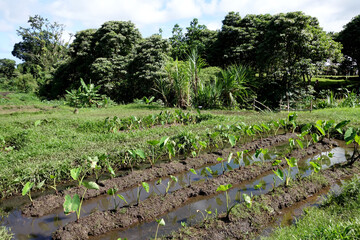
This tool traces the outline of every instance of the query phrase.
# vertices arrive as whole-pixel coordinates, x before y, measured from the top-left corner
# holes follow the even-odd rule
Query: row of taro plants
[[[309,146],[311,142],[315,143],[322,140],[328,132],[338,132],[339,134],[343,134],[343,128],[350,122],[344,121],[336,124],[332,121],[318,121],[313,125],[309,124],[302,126],[301,131],[297,139],[289,139],[290,150],[296,147],[294,145],[296,141],[299,148],[304,148],[304,143]],[[297,160],[294,158],[285,158],[287,166],[279,168],[273,172],[283,181],[285,176],[285,185],[288,186],[290,182],[292,169],[297,167]],[[74,212],[79,213],[81,210],[82,199],[78,195],[74,195],[74,197],[66,196],[65,198],[64,209],[66,213]],[[359,131],[352,128],[348,128],[344,135],[347,144],[354,143],[355,146],[359,145]],[[228,190],[232,188],[232,183],[219,185],[216,191],[226,193],[226,201],[227,209],[225,218],[229,219],[229,215],[234,207],[229,205],[230,203],[228,194]],[[243,194],[243,198],[247,207],[251,208],[253,201],[253,196]],[[142,188],[149,192],[149,185],[143,181],[138,188],[138,198],[137,204],[139,204],[139,195]],[[94,189],[99,189],[95,182],[90,183],[83,183],[84,188],[84,195],[87,188]],[[165,195],[167,194],[170,184],[177,181],[176,177],[170,176],[171,178],[166,188]],[[255,154],[258,155],[261,153],[266,154],[267,149],[258,149]],[[283,160],[275,160],[272,166],[281,166],[280,164]],[[108,192],[109,195],[115,195],[116,190],[110,189]],[[359,158],[359,153],[355,147],[356,154],[355,152],[353,156],[357,159]],[[116,195],[122,200],[126,203],[126,201],[122,195]],[[245,151],[241,152],[237,152],[236,155],[239,156],[243,155]],[[114,199],[114,205],[116,211],[118,203]],[[254,188],[262,188],[261,183]],[[191,169],[191,173],[197,174],[195,170]],[[158,221],[165,225],[165,223],[163,219]],[[313,167],[314,171],[318,171],[318,168]],[[228,161],[232,159],[232,153],[228,160]],[[212,213],[206,212],[206,216]],[[296,123],[294,123],[293,127],[296,127]],[[238,161],[239,166],[240,168],[240,161]],[[274,182],[274,189],[276,185]],[[228,139],[230,144],[230,139]]]
[[[295,132],[296,129],[300,129],[296,122],[297,115],[291,112],[286,120],[282,119],[265,123],[250,125],[243,123],[238,123],[230,125],[219,125],[211,130],[207,128],[204,133],[199,135],[188,131],[182,132],[172,137],[164,136],[159,139],[155,139],[147,141],[147,148],[142,148],[125,149],[113,156],[103,154],[95,157],[89,157],[79,165],[76,169],[84,173],[83,177],[95,175],[97,184],[101,175],[106,172],[110,173],[110,177],[115,177],[115,170],[128,168],[132,171],[135,166],[138,167],[145,163],[149,163],[153,167],[159,159],[163,158],[171,160],[176,156],[190,157],[194,157],[198,155],[203,151],[208,151],[212,152],[227,146],[233,147],[243,139],[243,142],[272,135],[277,135],[280,129],[286,132],[290,131]],[[338,124],[333,121],[317,121],[316,124],[307,124],[301,127],[301,134],[298,134],[298,139],[290,139],[290,147],[293,148],[297,143],[302,149],[304,140],[309,145],[311,141],[305,136],[309,134],[313,142],[317,142],[332,132],[341,132],[341,129],[350,121],[344,121]],[[36,183],[26,182],[26,189],[30,189],[34,186],[40,188],[44,185],[45,181]],[[50,177],[52,183],[51,188],[56,189],[56,180],[64,177],[51,174]],[[76,180],[72,174],[71,177]],[[28,194],[27,190],[24,194]],[[159,116],[163,115],[162,112]]]
[[[195,124],[213,118],[213,115],[209,114],[201,114],[199,110],[197,114],[193,114],[187,111],[187,113],[177,109],[173,112],[167,111],[163,111],[158,114],[153,114],[140,118],[135,116],[131,116],[127,118],[120,118],[116,116],[112,118],[109,117],[105,119],[105,125],[106,129],[110,132],[115,132],[127,130],[132,130],[149,128],[158,125],[183,124],[181,125]]]
[[[321,141],[325,136],[329,138],[336,132],[342,135],[347,145],[353,145],[354,150],[352,155],[344,164],[344,166],[351,166],[360,159],[360,153],[359,149],[360,145],[360,129],[357,129],[350,127],[343,133],[343,129],[350,121],[343,121],[337,124],[333,121],[318,121],[312,125],[307,124],[302,127],[302,132],[298,136],[297,142],[299,147],[303,148],[304,141],[308,143]],[[269,209],[260,201],[256,209],[252,209],[256,199],[261,199],[261,197],[251,196],[244,194],[242,195],[243,203],[235,203],[231,207],[228,192],[232,187],[231,183],[228,184],[220,185],[216,191],[221,192],[225,192],[226,196],[226,213],[218,215],[217,211],[213,218],[208,218],[213,212],[205,210],[206,214],[205,216],[200,210],[196,210],[203,215],[203,221],[195,228],[200,228],[211,229],[212,222],[220,220],[224,221],[230,224],[230,222],[235,222],[247,216],[254,216],[248,218],[258,220],[258,217],[252,215],[263,215],[262,211],[258,211],[258,207],[264,208],[265,212],[269,210],[270,212],[274,213],[274,210]],[[276,160],[271,164],[275,167],[278,166],[277,170],[273,170],[275,175],[274,179],[273,190],[268,194],[273,195],[284,193],[282,189],[283,187],[288,188],[292,187],[290,183],[292,179],[291,170],[298,167],[298,161],[295,157],[288,158],[284,157],[286,165],[282,167],[279,165],[284,161],[280,160]],[[185,223],[181,223],[184,229],[174,233],[170,236],[166,237],[166,239],[177,239],[186,237],[196,236],[196,231],[194,232]],[[319,173],[322,165],[315,161],[310,161],[309,163],[313,171],[311,175]],[[294,185],[300,186],[302,180],[310,181],[302,177],[298,168],[298,174],[295,177],[297,181]],[[285,184],[276,189],[276,188],[276,178],[278,178]],[[260,182],[259,184],[254,186],[254,189],[261,189],[264,183]],[[289,140],[290,149],[294,148],[294,139]],[[237,208],[232,219],[230,219],[230,215],[235,207]],[[350,172],[345,171],[345,173],[338,176],[346,176]],[[220,226],[219,232],[223,225],[216,222],[216,226]],[[246,211],[239,215],[239,209]],[[334,182],[340,179],[330,179]],[[311,133],[312,128],[317,130]],[[307,136],[309,141],[305,140]],[[255,223],[254,226],[259,225]],[[246,239],[248,236],[243,238]]]

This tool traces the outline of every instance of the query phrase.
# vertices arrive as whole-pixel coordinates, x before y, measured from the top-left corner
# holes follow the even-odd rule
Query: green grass
[[[274,239],[360,239],[360,180],[358,176],[351,181],[343,186],[343,190],[340,195],[333,194],[322,204],[320,208],[312,207],[305,210],[304,216],[297,221],[296,224],[289,227],[277,228],[269,238],[262,238],[267,240]]]
[[[133,104],[113,106],[100,109],[96,108],[80,109],[78,114],[73,113],[74,109],[67,106],[60,102],[42,102],[30,95],[14,94],[14,98],[5,105],[0,106],[0,142],[2,138],[14,146],[14,150],[7,152],[0,150],[0,188],[1,196],[8,196],[21,190],[22,185],[29,181],[40,182],[45,179],[51,185],[50,174],[56,174],[63,180],[70,180],[69,169],[85,161],[87,157],[106,153],[111,155],[111,163],[120,166],[122,159],[116,156],[130,148],[148,148],[146,141],[150,140],[159,139],[164,136],[174,136],[184,132],[192,132],[199,135],[204,134],[206,129],[211,129],[220,124],[224,125],[242,122],[249,124],[260,123],[287,118],[288,112],[273,113],[267,112],[262,113],[251,111],[238,110],[234,111],[224,110],[201,111],[215,115],[216,117],[198,124],[182,125],[177,125],[170,127],[157,126],[152,128],[114,133],[107,132],[104,123],[105,118],[117,116],[122,119],[131,116],[141,117],[167,110],[173,111],[175,110],[156,106]],[[360,126],[360,108],[337,108],[313,111],[312,113],[306,112],[298,112],[299,123],[314,122],[319,119],[328,120],[332,119],[338,122],[349,119],[352,126]],[[41,124],[36,126],[35,121],[42,120]],[[29,100],[24,101],[18,100],[21,98]]]
[[[14,237],[10,230],[4,226],[0,226],[0,239],[3,240],[10,240],[14,239]]]

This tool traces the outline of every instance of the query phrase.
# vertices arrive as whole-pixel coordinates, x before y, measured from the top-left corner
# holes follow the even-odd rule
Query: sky
[[[0,0],[0,59],[7,58],[16,60],[19,64],[20,60],[11,55],[14,44],[22,40],[17,34],[19,27],[29,27],[28,20],[30,16],[40,15],[52,22],[60,23],[65,25],[64,39],[69,40],[69,33],[73,33],[90,28],[99,28],[104,22],[112,20],[121,21],[132,21],[139,29],[144,38],[159,32],[160,27],[163,31],[162,35],[166,38],[171,36],[171,30],[176,23],[185,29],[190,23],[193,18],[198,18],[200,24],[205,24],[209,29],[214,30],[221,29],[222,21],[228,12],[232,11],[239,12],[242,17],[248,14],[272,14],[301,11],[308,15],[318,18],[321,27],[328,32],[338,32],[342,30],[343,26],[360,13],[360,7],[359,0],[252,0]]]

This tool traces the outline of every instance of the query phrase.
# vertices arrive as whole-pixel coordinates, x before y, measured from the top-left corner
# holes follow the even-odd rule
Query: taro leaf
[[[332,152],[328,153],[328,157],[331,158],[334,156],[334,153],[330,153]]]
[[[266,183],[263,179],[259,181],[259,184],[255,185],[254,188],[255,190],[259,189],[263,189],[263,191],[266,187]]]
[[[250,208],[251,208],[252,204],[252,200],[250,196],[244,193],[243,196],[243,198],[245,202],[247,207]]]
[[[219,162],[223,161],[224,159],[220,157],[218,157],[217,160]]]
[[[331,121],[326,121],[325,124],[324,128],[326,131],[330,129],[335,123],[335,121],[333,120],[329,120]]]
[[[315,162],[309,161],[311,162],[309,162],[313,169],[315,173],[319,172],[321,168],[321,165]]]
[[[161,138],[159,142],[159,144],[161,148],[165,146],[169,140],[171,138],[169,137],[165,136]]]
[[[195,151],[193,151],[191,152],[193,157],[197,157],[195,156],[197,155]]]
[[[322,135],[325,136],[325,131],[323,127],[322,126],[322,121],[320,120],[318,120],[315,125],[315,126]]]
[[[288,117],[289,122],[294,122],[296,120],[297,116],[297,114],[295,113],[290,113],[289,112]]]
[[[57,177],[54,175],[50,175],[51,180],[52,179],[55,179]]]
[[[149,189],[149,184],[145,182],[142,182],[141,184],[143,188],[144,188],[147,193],[149,193],[150,187]]]
[[[297,139],[296,141],[302,150],[304,148],[303,144],[301,140]]]
[[[177,177],[170,175],[171,180],[175,182],[179,182],[178,181]]]
[[[206,142],[202,141],[200,141],[198,142],[201,147],[206,148],[207,146]]]
[[[279,123],[283,126],[285,126],[286,125],[285,120],[281,119],[280,118]]]
[[[115,177],[115,173],[112,167],[109,165],[108,168],[108,170],[112,177]]]
[[[89,166],[93,169],[95,169],[99,160],[97,156],[93,158],[89,157],[88,156],[88,160],[91,162],[91,166]]]
[[[309,122],[308,124],[304,125],[301,129],[301,131],[302,133],[307,132],[307,133],[311,130],[312,126]]]
[[[24,186],[22,190],[22,196],[25,196],[30,190],[32,188],[34,184],[33,182],[27,182]]]
[[[228,139],[229,137],[229,141],[232,147],[234,147],[236,144],[236,140],[235,136],[231,135],[229,135]]]
[[[110,188],[109,190],[108,188],[107,194],[112,196],[116,194],[117,190],[116,188]]]
[[[79,167],[77,168],[71,169],[70,172],[71,176],[74,180],[78,180],[81,172],[81,168]]]
[[[262,149],[256,149],[255,153],[255,157],[258,158],[260,154],[261,152],[262,154]]]
[[[197,172],[192,168],[190,169],[189,169],[193,174],[197,175]]]
[[[263,123],[261,125],[266,131],[270,131],[270,130],[269,126]]]
[[[232,159],[233,153],[231,152],[228,157],[227,159],[227,163],[230,163]]]
[[[319,140],[319,137],[316,133],[312,133],[314,134],[311,134],[313,140],[316,144]]]
[[[275,172],[273,169],[273,171],[278,178],[279,176],[279,179],[283,180],[284,178],[284,174],[282,170],[281,169],[277,169]]]
[[[156,220],[157,223],[161,226],[165,226],[165,222],[163,218],[159,220]]]
[[[283,161],[279,160],[275,160],[272,164],[272,166],[277,166],[278,165]]]
[[[263,131],[260,126],[259,126],[255,124],[254,126],[253,124],[253,128],[258,131],[261,132]]]
[[[174,145],[170,144],[168,144],[166,145],[169,152],[169,158],[171,159],[172,156],[175,156],[175,149]]]
[[[277,128],[280,126],[278,122],[274,120],[273,119],[272,124]]]
[[[124,197],[125,196],[120,195],[122,194],[117,194],[117,196],[127,204],[128,204],[128,203]]]
[[[292,157],[289,159],[285,157],[286,160],[288,165],[291,167],[293,167],[297,166],[297,160],[293,157]]]
[[[158,140],[149,140],[146,142],[150,145],[155,146],[160,143]]]
[[[135,151],[136,155],[138,155],[140,158],[145,159],[146,157],[145,152],[144,151],[140,149],[136,149]]]
[[[226,185],[221,185],[215,190],[218,191],[226,191],[232,187],[232,184],[228,184]]]
[[[354,139],[357,144],[360,145],[360,136],[356,135]]]
[[[36,185],[37,190],[38,189],[41,189],[44,185],[45,184],[45,180],[44,180],[40,182]]]
[[[66,195],[65,198],[64,205],[63,203],[64,212],[66,215],[76,211],[78,211],[78,210],[80,206],[80,198],[78,194],[75,194],[73,198],[72,199],[70,195]]]
[[[212,175],[214,172],[208,167],[204,168]]]
[[[234,169],[229,165],[228,164],[226,165],[228,170],[231,171]]]
[[[345,120],[339,123],[335,126],[335,130],[339,132],[341,135],[342,133],[342,128],[346,126],[350,121],[351,120]]]
[[[85,188],[90,189],[100,190],[99,189],[99,185],[96,183],[91,181],[89,182],[85,181],[83,182],[82,183],[82,184]]]
[[[354,140],[356,135],[356,131],[351,127],[350,128],[349,127],[345,133],[344,138],[344,139],[346,143],[346,144],[350,144]]]
[[[157,180],[155,184],[158,185],[162,183],[162,180],[161,177],[158,181]]]

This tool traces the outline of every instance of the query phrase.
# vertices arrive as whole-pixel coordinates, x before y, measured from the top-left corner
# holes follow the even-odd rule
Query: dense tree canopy
[[[24,61],[29,66],[35,69],[37,65],[44,71],[50,71],[56,63],[66,58],[67,56],[67,43],[64,42],[63,38],[64,26],[55,22],[51,23],[46,19],[36,14],[34,17],[30,17],[28,21],[31,27],[27,28],[21,27],[17,30],[17,34],[22,37],[22,41],[15,44],[12,53],[14,56]]]
[[[343,47],[343,53],[351,58],[358,63],[359,63],[360,59],[360,15],[359,15],[355,17],[354,17],[349,23],[345,25],[343,30],[338,34],[337,40],[342,43]]]
[[[8,59],[0,59],[0,78],[3,77],[7,78],[8,79],[12,78],[14,76],[16,63],[14,60]]]

